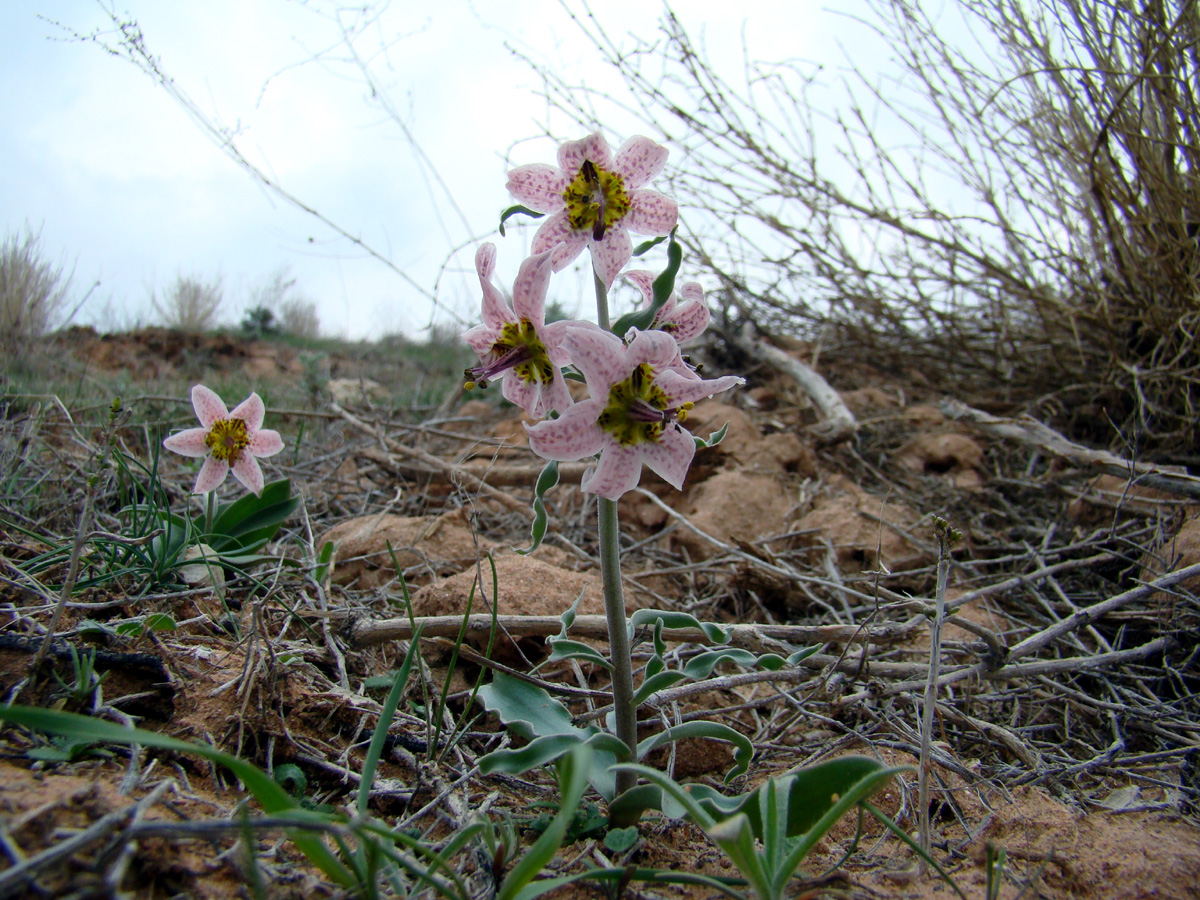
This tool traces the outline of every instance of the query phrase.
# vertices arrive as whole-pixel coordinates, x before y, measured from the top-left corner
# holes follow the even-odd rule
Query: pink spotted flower
[[[462,337],[480,357],[480,365],[466,370],[467,386],[485,387],[493,380],[501,380],[503,396],[535,418],[543,417],[553,410],[564,410],[571,404],[572,398],[560,370],[569,360],[563,343],[568,327],[566,322],[544,323],[546,296],[552,269],[551,252],[546,251],[523,260],[513,285],[513,304],[511,308],[491,281],[496,262],[495,244],[483,243],[476,252],[476,266],[483,294],[481,313],[482,322],[463,333]]]
[[[680,345],[702,334],[709,324],[710,314],[702,286],[695,281],[683,283],[677,294],[673,293],[658,311],[650,327],[669,333]],[[624,277],[635,284],[644,295],[644,308],[649,308],[653,301],[653,282],[656,276],[652,272],[637,270],[624,273]]]
[[[191,394],[194,409],[202,427],[189,429],[170,436],[164,440],[164,448],[188,457],[205,458],[194,488],[196,494],[212,492],[224,481],[230,471],[239,482],[254,494],[261,496],[265,481],[257,458],[273,456],[283,449],[284,445],[278,431],[262,428],[266,408],[258,394],[252,392],[249,397],[230,412],[217,394],[203,385],[193,386]]]
[[[705,381],[680,366],[678,346],[671,336],[661,331],[635,332],[627,347],[617,336],[600,330],[571,328],[564,342],[571,354],[572,364],[584,374],[591,397],[570,407],[557,418],[526,426],[531,449],[543,458],[564,461],[584,459],[599,454],[598,463],[584,474],[580,489],[614,501],[639,483],[643,463],[676,488],[681,489],[695,451],[695,440],[681,425],[695,402],[745,382],[734,375]]]
[[[608,288],[633,255],[629,232],[655,236],[667,235],[678,222],[677,203],[656,191],[643,189],[664,168],[669,150],[646,137],[634,136],[623,143],[614,157],[604,137],[595,133],[583,139],[563,144],[558,150],[558,168],[541,163],[517,167],[509,173],[507,189],[521,204],[549,216],[534,236],[532,253],[554,249],[554,271],[561,270],[580,255],[585,247],[590,247],[595,272]]]

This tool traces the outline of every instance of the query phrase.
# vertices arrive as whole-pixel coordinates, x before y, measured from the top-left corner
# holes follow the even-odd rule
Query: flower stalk
[[[629,761],[634,763],[637,744],[637,711],[634,701],[631,649],[624,603],[620,561],[620,535],[617,501],[598,496],[598,533],[602,584],[609,640],[616,736],[630,749]],[[607,287],[602,277],[594,272],[598,325],[607,331],[611,326]],[[620,795],[636,785],[636,774],[621,770],[617,773],[616,796]]]

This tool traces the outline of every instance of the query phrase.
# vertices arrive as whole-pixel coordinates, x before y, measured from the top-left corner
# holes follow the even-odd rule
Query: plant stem
[[[215,516],[216,494],[215,490],[208,492],[206,496],[206,510],[204,534],[206,539],[211,535]]]
[[[630,748],[630,762],[636,762],[634,755],[637,745],[636,710],[634,703],[633,677],[628,625],[625,613],[620,563],[619,525],[616,501],[598,498],[598,529],[601,570],[612,667],[612,686],[616,736]],[[606,286],[600,276],[593,273],[597,307],[597,322],[606,331],[611,325]],[[617,774],[616,791],[617,796],[636,785],[636,776],[628,771]],[[619,826],[627,823],[613,823]]]
[[[619,528],[616,501],[598,498],[598,513],[601,572],[609,637],[616,736],[630,748],[630,761],[636,762],[633,755],[637,745],[636,710],[633,700],[634,696],[630,644],[624,605],[620,565]],[[617,776],[617,796],[635,785],[636,776],[629,772],[620,772]]]

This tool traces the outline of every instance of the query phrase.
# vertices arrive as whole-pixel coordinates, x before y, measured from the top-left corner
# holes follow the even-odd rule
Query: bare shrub
[[[252,291],[247,319],[251,319],[253,314],[260,316],[267,314],[270,327],[260,329],[261,333],[279,332],[301,338],[311,339],[320,336],[320,321],[315,302],[295,293],[297,280],[291,276],[287,266],[274,272],[268,281]]]
[[[1145,0],[1135,5],[1077,0],[961,0],[936,21],[920,3],[871,0],[868,20],[853,20],[892,55],[896,70],[879,76],[860,67],[830,88],[817,68],[793,61],[749,64],[735,83],[713,69],[673,14],[666,14],[662,38],[623,50],[588,17],[578,19],[630,88],[636,113],[684,151],[671,183],[688,223],[694,257],[722,281],[727,304],[765,331],[814,337],[895,367],[916,365],[936,387],[988,391],[999,401],[1040,402],[1070,412],[1100,440],[1130,440],[1152,441],[1160,448],[1192,448],[1197,444],[1200,303],[1197,231],[1200,226],[1200,20],[1195,0]],[[544,73],[547,97],[558,110],[591,128],[595,109],[606,101]],[[833,93],[840,102],[827,119],[814,97]]]
[[[281,330],[286,334],[308,339],[317,338],[320,334],[320,320],[315,301],[300,297],[286,299],[279,307],[279,318]]]
[[[71,278],[62,263],[52,263],[43,257],[40,234],[27,229],[22,237],[17,234],[10,234],[0,246],[0,346],[6,354],[18,354],[29,339],[47,333],[62,310]]]
[[[176,276],[175,282],[161,300],[156,291],[152,296],[152,305],[165,326],[189,333],[200,333],[213,329],[217,323],[217,317],[223,302],[223,290],[221,277],[207,283],[194,275],[185,276],[181,274]]]

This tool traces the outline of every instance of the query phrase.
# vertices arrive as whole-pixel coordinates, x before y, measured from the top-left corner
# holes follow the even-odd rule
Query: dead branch
[[[913,630],[906,622],[865,626],[848,625],[795,626],[748,624],[722,626],[730,633],[729,645],[753,650],[774,649],[765,647],[766,641],[781,641],[793,645],[834,642],[841,643],[887,643],[906,638]],[[360,619],[350,621],[344,632],[351,646],[363,647],[412,638],[414,626],[421,628],[423,637],[455,637],[461,632],[468,637],[485,637],[492,631],[493,619],[489,614],[467,616],[465,625],[463,616],[439,616],[380,620]],[[558,634],[563,627],[559,616],[501,616],[496,618],[496,629],[514,636],[548,636]],[[570,629],[571,636],[604,639],[608,633],[606,618],[601,615],[582,615],[576,617]],[[713,643],[701,630],[693,628],[664,628],[663,637],[667,641],[707,644]]]
[[[1125,459],[1103,450],[1094,450],[1071,441],[1039,421],[1029,417],[1018,419],[998,417],[970,407],[958,400],[947,398],[940,405],[941,411],[950,418],[968,422],[993,435],[1018,441],[1088,468],[1093,468],[1150,487],[1200,500],[1200,478],[1189,475],[1183,467],[1162,466]]]
[[[857,421],[840,396],[818,372],[793,357],[763,340],[747,334],[732,338],[734,346],[753,359],[794,380],[816,405],[824,420],[812,429],[812,433],[825,442],[836,443],[851,436],[857,427]]]

